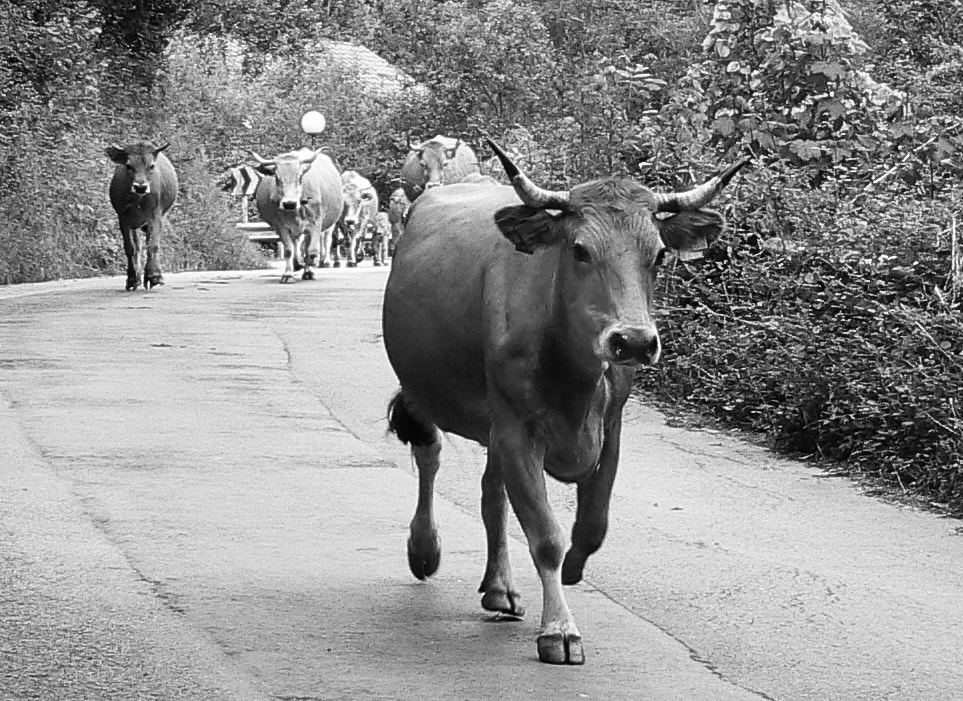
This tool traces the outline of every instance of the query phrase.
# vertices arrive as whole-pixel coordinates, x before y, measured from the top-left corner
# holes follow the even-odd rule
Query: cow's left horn
[[[258,163],[260,165],[274,165],[275,161],[271,160],[264,159],[255,152],[251,151],[252,155]]]
[[[708,204],[728,183],[740,169],[749,163],[750,159],[746,158],[713,177],[703,184],[687,191],[676,193],[655,193],[658,212],[675,212],[696,210]]]
[[[568,191],[554,191],[541,188],[534,183],[516,166],[502,149],[491,139],[485,140],[499,159],[515,190],[521,200],[528,206],[539,209],[549,209],[568,210],[570,198]]]

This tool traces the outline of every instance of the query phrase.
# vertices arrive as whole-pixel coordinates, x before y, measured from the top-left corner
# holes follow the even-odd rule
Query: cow
[[[171,162],[163,152],[170,144],[158,146],[147,140],[139,140],[123,148],[111,144],[103,150],[109,159],[117,164],[109,186],[109,199],[118,217],[127,263],[126,291],[134,291],[141,283],[141,244],[139,230],[145,230],[146,262],[143,266],[143,286],[147,290],[164,283],[159,258],[159,247],[163,234],[165,215],[175,202],[178,189],[178,178]]]
[[[723,231],[723,216],[703,208],[746,162],[736,164],[692,190],[658,195],[629,179],[609,177],[580,184],[567,191],[545,190],[530,180],[494,142],[489,142],[513,185],[455,184],[427,191],[414,203],[386,285],[382,322],[384,345],[401,386],[388,405],[388,428],[410,447],[419,475],[419,494],[407,545],[409,569],[423,581],[439,568],[441,547],[432,507],[433,483],[440,464],[441,431],[459,435],[487,447],[487,461],[482,480],[481,511],[487,534],[487,563],[480,587],[482,608],[516,618],[525,614],[508,559],[506,519],[509,502],[524,532],[542,585],[543,603],[537,651],[540,661],[558,664],[584,663],[582,639],[563,593],[563,586],[581,581],[587,558],[601,546],[607,529],[610,497],[618,461],[622,413],[638,365],[657,363],[662,351],[651,308],[657,270],[669,250],[703,249]],[[577,486],[577,509],[569,548],[547,500],[545,474]]]
[[[360,175],[356,170],[346,170],[341,176],[344,204],[338,227],[343,244],[348,267],[356,267],[359,253],[363,255],[362,245],[365,233],[373,222],[378,211],[379,201],[377,193],[369,180]],[[340,257],[336,248],[336,266],[340,266]]]
[[[387,212],[377,212],[375,217],[369,228],[372,233],[372,241],[371,241],[373,264],[375,266],[387,265],[392,232],[389,216]]]
[[[469,174],[479,172],[478,158],[472,148],[459,139],[453,139],[439,135],[418,145],[410,145],[408,155],[402,166],[401,173],[402,186],[407,197],[412,202],[426,190],[437,186],[456,183]]]
[[[387,212],[391,230],[391,240],[394,247],[400,241],[404,233],[404,224],[408,209],[410,205],[410,201],[405,193],[404,189],[399,187],[394,190],[389,197],[388,212]]]
[[[314,267],[318,264],[319,254],[322,267],[330,265],[330,243],[333,232],[342,212],[343,200],[340,172],[329,157],[319,150],[303,149],[280,154],[269,160],[251,152],[258,164],[256,169],[266,177],[262,178],[255,193],[256,205],[261,218],[276,230],[281,240],[285,262],[285,269],[281,278],[282,283],[291,281],[303,246],[304,254],[302,280],[314,280]]]

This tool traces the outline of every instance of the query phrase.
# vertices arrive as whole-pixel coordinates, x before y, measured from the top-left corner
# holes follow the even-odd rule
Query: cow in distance
[[[165,216],[176,200],[178,188],[178,179],[173,165],[164,153],[169,144],[158,146],[147,140],[138,140],[122,148],[115,145],[109,145],[103,150],[116,167],[109,186],[109,200],[118,217],[127,263],[126,291],[136,290],[141,283],[142,272],[144,288],[148,290],[164,283],[159,258],[159,250],[165,224]],[[142,249],[139,230],[145,231],[146,263],[142,263]]]
[[[737,163],[689,192],[657,194],[627,178],[608,177],[580,184],[567,191],[544,190],[523,174],[494,142],[489,142],[513,185],[454,184],[428,190],[414,202],[386,284],[382,321],[384,345],[401,387],[389,404],[389,428],[410,447],[419,473],[419,493],[408,542],[408,565],[417,579],[429,578],[440,566],[441,546],[432,506],[433,483],[440,464],[443,431],[459,435],[487,447],[487,461],[482,480],[481,511],[487,535],[488,557],[480,588],[482,608],[518,618],[525,614],[508,559],[506,512],[510,504],[524,532],[542,585],[542,613],[536,651],[541,662],[580,665],[585,659],[582,639],[562,589],[581,580],[587,558],[601,546],[608,527],[610,499],[618,462],[623,410],[638,366],[657,363],[662,351],[652,309],[657,269],[669,250],[702,250],[723,231],[723,216],[704,208],[746,162]],[[577,508],[569,549],[546,495],[546,475],[577,486]]]
[[[341,178],[343,193],[343,210],[338,224],[338,228],[347,261],[347,267],[356,267],[359,257],[363,256],[364,237],[370,226],[374,224],[379,205],[379,199],[376,191],[369,180],[353,169],[342,172]],[[336,250],[335,266],[341,263]]]
[[[473,149],[463,141],[439,135],[418,145],[409,145],[409,152],[401,168],[402,187],[408,199],[412,202],[425,191],[434,187],[456,183],[471,173],[479,173],[478,159]]]
[[[304,251],[302,279],[313,280],[315,276],[314,267],[320,264],[323,268],[330,265],[331,239],[344,205],[340,172],[331,159],[320,150],[302,149],[279,154],[271,160],[252,153],[258,164],[257,169],[263,176],[254,195],[260,217],[276,230],[282,242],[285,268],[281,278],[282,283],[292,281],[300,252]]]

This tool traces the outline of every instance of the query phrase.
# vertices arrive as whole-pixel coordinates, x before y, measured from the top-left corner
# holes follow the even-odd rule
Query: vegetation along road
[[[352,270],[324,270],[314,282],[277,285],[279,271],[171,274],[157,291],[126,293],[120,277],[1,288],[0,298],[0,699],[692,699],[950,700],[963,690],[960,644],[963,627],[963,542],[955,521],[867,498],[847,483],[721,433],[672,428],[649,406],[629,404],[609,538],[569,597],[585,637],[587,664],[577,669],[538,664],[532,644],[538,620],[495,621],[478,606],[485,547],[478,502],[483,452],[454,438],[447,442],[437,504],[444,552],[439,574],[423,584],[408,573],[404,546],[417,488],[407,451],[387,433],[383,412],[395,385],[380,339],[380,305],[386,272],[366,265]],[[537,579],[514,520],[511,554],[529,612],[539,609]],[[557,484],[552,497],[563,521],[571,523],[573,494]]]

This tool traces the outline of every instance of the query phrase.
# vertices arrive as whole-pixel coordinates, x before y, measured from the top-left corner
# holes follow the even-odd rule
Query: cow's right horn
[[[751,160],[746,158],[723,171],[701,185],[687,191],[675,193],[655,193],[658,212],[676,212],[696,210],[708,204],[728,183],[737,172]]]
[[[568,191],[554,191],[541,188],[533,182],[515,165],[504,151],[491,139],[485,140],[499,159],[515,190],[521,200],[528,206],[539,209],[549,209],[568,210],[570,198]]]

